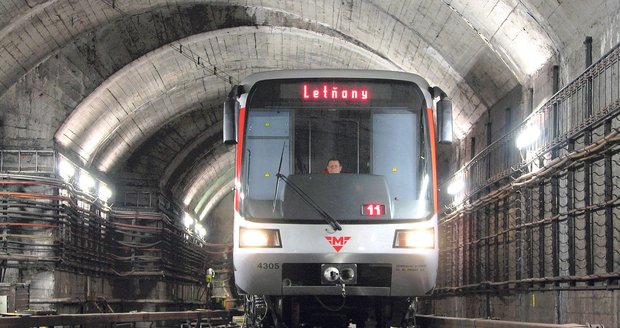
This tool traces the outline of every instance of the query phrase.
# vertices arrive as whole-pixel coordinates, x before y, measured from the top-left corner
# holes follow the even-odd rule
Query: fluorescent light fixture
[[[60,157],[59,159],[58,170],[59,175],[66,181],[67,181],[71,180],[74,176],[76,172],[76,169],[73,163],[72,163],[64,157]]]
[[[519,133],[519,135],[517,136],[515,144],[518,149],[522,149],[532,144],[537,141],[540,136],[541,132],[540,128],[536,125],[530,125]]]
[[[187,213],[185,211],[183,218],[183,223],[186,228],[189,229],[192,224],[194,223],[194,219]]]
[[[465,185],[464,179],[460,178],[453,181],[448,185],[447,189],[447,193],[451,195],[455,195],[462,191],[464,189]]]
[[[93,177],[87,172],[82,170],[80,173],[78,185],[80,189],[84,191],[89,192],[95,187],[95,181]]]
[[[112,191],[111,190],[107,185],[101,182],[99,183],[98,194],[98,198],[105,202],[106,202],[110,199],[112,195]]]
[[[206,234],[206,230],[200,223],[196,223],[194,228],[197,235],[201,237],[203,239]]]

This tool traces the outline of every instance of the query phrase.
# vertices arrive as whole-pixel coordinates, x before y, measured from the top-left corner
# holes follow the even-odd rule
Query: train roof
[[[367,78],[376,79],[397,80],[410,81],[417,84],[422,90],[428,90],[429,85],[427,81],[419,75],[411,73],[396,71],[374,70],[335,69],[306,69],[302,70],[286,70],[266,71],[254,73],[246,77],[241,83],[248,92],[256,82],[265,80],[282,79],[317,78]]]

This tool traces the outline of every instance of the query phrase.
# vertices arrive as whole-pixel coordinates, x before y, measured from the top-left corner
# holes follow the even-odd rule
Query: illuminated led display
[[[362,215],[365,216],[381,216],[385,215],[385,206],[382,204],[364,204],[362,207]]]
[[[342,101],[365,102],[370,101],[371,94],[369,88],[361,86],[351,85],[346,85],[323,83],[316,85],[306,83],[302,83],[301,98],[306,101]]]

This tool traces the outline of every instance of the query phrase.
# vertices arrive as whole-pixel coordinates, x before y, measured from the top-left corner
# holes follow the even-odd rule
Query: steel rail
[[[215,323],[214,321],[224,324],[230,322],[234,311],[222,310],[198,310],[196,311],[162,312],[110,313],[82,314],[42,315],[35,315],[8,317],[0,318],[0,328],[9,327],[27,327],[50,326],[67,326],[71,325],[127,323],[167,321],[202,320],[206,323]]]
[[[416,322],[427,328],[590,328],[594,326],[586,324],[567,323],[565,324],[538,323],[529,322],[511,321],[473,318],[467,318],[445,317],[430,315],[416,315]]]

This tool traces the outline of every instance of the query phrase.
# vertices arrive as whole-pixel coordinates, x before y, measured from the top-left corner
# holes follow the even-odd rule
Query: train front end
[[[435,137],[431,95],[425,81],[416,75],[393,72],[325,71],[280,71],[252,75],[232,92],[229,99],[229,117],[234,117],[235,126],[228,124],[228,140],[237,142],[236,186],[235,191],[234,256],[235,282],[241,291],[253,295],[296,296],[315,295],[377,296],[382,297],[423,295],[435,286],[438,260],[437,217],[437,183],[435,155]],[[326,165],[335,161],[341,165],[340,173],[327,173]]]

